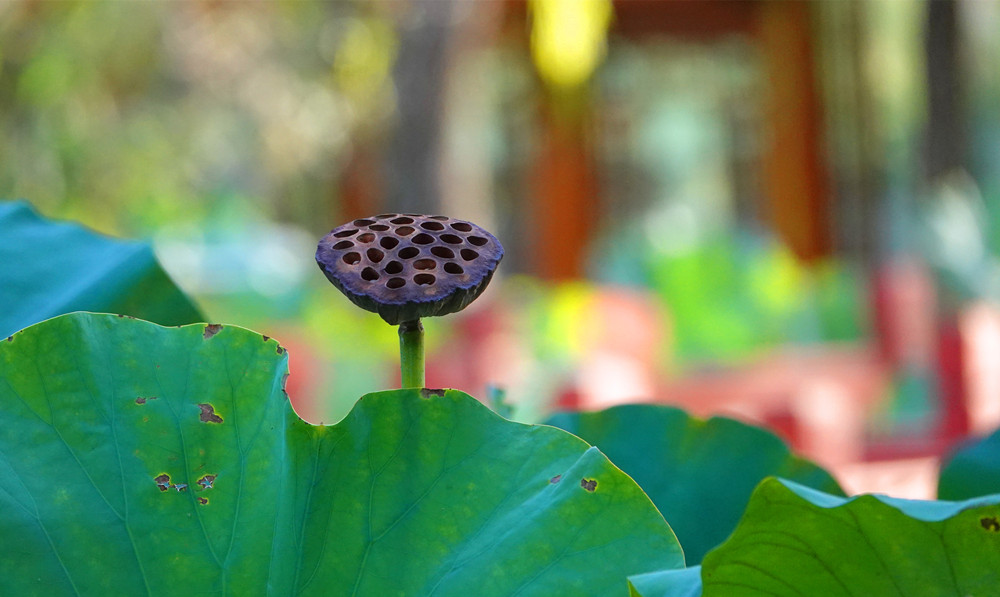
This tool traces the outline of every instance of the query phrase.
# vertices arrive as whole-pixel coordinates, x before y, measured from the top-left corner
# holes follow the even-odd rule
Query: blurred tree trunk
[[[927,181],[931,183],[951,171],[965,166],[966,148],[961,87],[961,58],[959,54],[958,6],[956,0],[941,0],[927,3],[926,51],[929,111],[925,143],[925,164]]]
[[[440,211],[439,167],[445,84],[453,25],[454,0],[411,0],[399,24],[400,42],[393,76],[398,108],[398,122],[384,164],[386,211],[433,213]]]

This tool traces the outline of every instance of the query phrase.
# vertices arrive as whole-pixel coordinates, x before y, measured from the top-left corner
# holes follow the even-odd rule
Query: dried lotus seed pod
[[[361,308],[377,313],[388,323],[396,325],[425,317],[444,315],[462,310],[480,295],[487,286],[503,256],[503,248],[495,236],[473,223],[438,215],[385,214],[355,220],[334,229],[319,241],[316,256],[317,263],[330,282]]]

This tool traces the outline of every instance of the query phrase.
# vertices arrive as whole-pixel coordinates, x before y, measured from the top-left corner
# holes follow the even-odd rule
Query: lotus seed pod
[[[413,214],[385,214],[355,220],[334,229],[319,241],[315,260],[330,282],[361,308],[377,313],[388,323],[394,325],[426,317],[444,315],[462,310],[484,291],[503,256],[503,247],[492,234],[472,223],[443,216],[429,216]]]

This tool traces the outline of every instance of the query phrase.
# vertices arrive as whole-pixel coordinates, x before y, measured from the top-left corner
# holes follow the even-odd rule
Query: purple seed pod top
[[[484,291],[503,256],[503,247],[493,235],[475,224],[439,215],[384,214],[355,220],[334,229],[319,241],[315,260],[330,282],[361,308],[377,313],[388,323],[394,325],[426,317],[444,315],[462,310]]]

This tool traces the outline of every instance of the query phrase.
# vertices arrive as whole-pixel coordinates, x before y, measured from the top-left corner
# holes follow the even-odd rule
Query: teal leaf
[[[755,486],[767,476],[779,476],[832,493],[842,493],[834,479],[823,469],[790,453],[786,445],[770,432],[726,418],[698,419],[677,408],[652,405],[624,405],[597,412],[556,414],[546,422],[575,434],[601,450],[644,489],[676,532],[689,564],[697,564],[708,551],[726,539],[735,527]]]
[[[467,395],[456,391],[400,390],[364,395],[344,421],[332,426],[310,426],[295,416],[283,391],[288,355],[275,341],[238,327],[200,324],[171,329],[116,316],[76,313],[44,321],[0,342],[0,537],[6,539],[0,565],[0,595],[325,595],[390,596],[623,595],[629,575],[684,566],[675,535],[639,487],[595,449],[560,429],[507,422]]]
[[[963,445],[950,456],[943,465],[939,478],[938,495],[939,499],[952,500],[968,499],[983,495],[1000,494],[1000,429],[986,437]]]
[[[835,497],[785,480],[766,479],[755,492],[737,529],[724,544],[703,558],[702,575],[705,596],[786,596],[819,595],[831,597],[869,595],[898,595],[907,597],[984,596],[998,595],[1000,574],[1000,494],[963,502],[919,501],[867,495],[850,498]]]
[[[75,311],[94,311],[124,314],[168,325],[193,323],[203,319],[195,306],[174,284],[158,263],[150,245],[144,242],[116,240],[95,233],[76,224],[50,221],[39,216],[23,201],[0,201],[0,264],[0,339],[30,325],[58,315]]]
[[[630,597],[698,597],[702,595],[701,566],[694,566],[688,568],[657,571],[629,577]]]

